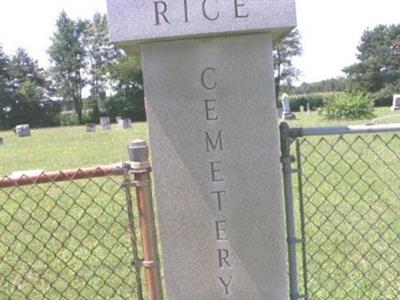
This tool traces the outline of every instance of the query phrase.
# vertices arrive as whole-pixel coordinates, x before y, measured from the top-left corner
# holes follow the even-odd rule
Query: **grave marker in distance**
[[[112,40],[128,52],[141,50],[148,121],[159,216],[160,232],[167,299],[180,300],[196,299],[209,300],[229,299],[236,300],[288,300],[286,253],[279,153],[278,122],[276,112],[272,56],[273,40],[282,36],[296,25],[295,4],[293,0],[228,0],[222,1],[174,0],[154,1],[130,0],[108,0],[109,23]]]

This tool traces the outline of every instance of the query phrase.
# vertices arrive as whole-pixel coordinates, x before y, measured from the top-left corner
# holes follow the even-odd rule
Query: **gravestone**
[[[104,131],[109,130],[111,130],[110,118],[108,117],[101,117],[100,120],[101,129]]]
[[[393,98],[393,103],[391,109],[393,111],[395,111],[400,110],[400,94],[398,95],[394,95]]]
[[[288,0],[227,0],[223,1],[175,0],[154,1],[132,0],[108,0],[109,23],[112,41],[128,52],[141,51],[147,114],[153,165],[167,299],[178,300],[198,299],[207,300],[231,299],[236,300],[288,300],[286,254],[278,130],[275,99],[272,53],[273,43],[295,26],[295,2]]]
[[[304,110],[304,106],[300,106],[300,112],[303,113],[304,113],[305,109]]]
[[[88,123],[86,126],[86,132],[91,133],[96,132],[96,124],[92,123]]]
[[[31,132],[29,124],[20,124],[22,125],[17,125],[15,128],[15,132],[18,137],[27,137],[31,136]]]
[[[120,119],[118,125],[120,128],[124,129],[128,129],[132,128],[132,122],[131,120],[126,118],[127,119]]]
[[[311,107],[309,101],[307,104],[307,114],[310,115],[311,113]]]
[[[283,110],[282,117],[283,120],[291,120],[296,119],[295,113],[294,115],[292,112],[290,106],[290,101],[289,97],[285,92],[282,96],[282,106]],[[303,109],[304,111],[304,108]]]
[[[119,124],[120,122],[121,119],[122,121],[122,117],[121,116],[117,116],[116,119],[116,123]]]

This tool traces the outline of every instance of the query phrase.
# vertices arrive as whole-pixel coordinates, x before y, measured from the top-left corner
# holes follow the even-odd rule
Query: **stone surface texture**
[[[242,300],[288,300],[286,253],[279,153],[277,112],[275,104],[272,56],[272,35],[261,33],[238,36],[192,39],[144,44],[142,55],[147,110],[157,203],[159,216],[163,266],[166,282],[167,300],[217,300],[221,299]],[[207,151],[206,131],[214,138],[221,129],[223,150]],[[222,247],[229,250],[229,268],[226,263],[220,268],[218,252]],[[216,196],[210,192],[224,190],[221,212],[218,206]],[[222,277],[231,279],[228,295],[218,279]],[[205,103],[206,99],[215,99],[208,108],[208,118]],[[217,220],[226,220],[222,227],[216,231]],[[210,169],[210,162],[219,162],[215,167]],[[206,68],[210,68],[205,77],[201,76]],[[204,84],[209,87],[216,87],[211,90],[204,89]]]
[[[209,0],[205,1],[195,0],[169,0],[160,1],[140,0],[107,0],[111,39],[120,46],[128,50],[144,41],[148,41],[164,39],[168,40],[182,38],[207,36],[218,34],[244,33],[268,31],[279,37],[290,29],[296,26],[295,0]],[[157,21],[156,12],[156,4],[160,13],[165,11],[164,16],[159,14]]]

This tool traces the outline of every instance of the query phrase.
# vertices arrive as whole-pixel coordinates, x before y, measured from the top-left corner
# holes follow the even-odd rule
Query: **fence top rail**
[[[382,124],[380,125],[364,125],[342,126],[318,127],[293,128],[290,128],[290,135],[293,137],[320,136],[329,135],[358,134],[378,133],[393,132],[400,132],[400,124]]]
[[[34,174],[25,174],[21,172],[16,176],[12,175],[0,177],[0,188],[12,187],[19,186],[36,184],[45,183],[49,183],[82,179],[86,179],[100,177],[104,177],[114,175],[121,175],[123,172],[123,165],[122,163],[110,165],[85,168],[81,168],[72,170],[67,170],[48,172],[41,172]]]

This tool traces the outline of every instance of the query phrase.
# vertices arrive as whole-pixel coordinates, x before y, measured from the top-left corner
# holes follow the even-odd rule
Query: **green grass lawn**
[[[400,245],[398,237],[400,233],[399,213],[400,185],[400,139],[392,134],[370,135],[359,138],[355,136],[301,139],[303,166],[305,225],[308,266],[309,299],[316,300],[341,299],[392,299],[399,299]],[[132,256],[127,225],[126,203],[124,191],[119,188],[122,178],[117,176],[108,178],[16,188],[0,189],[0,299],[55,299],[63,296],[67,299],[127,299],[134,295],[135,279],[130,264]],[[134,139],[147,139],[147,125],[139,122],[130,130],[113,129],[109,132],[86,133],[85,127],[70,127],[32,130],[32,136],[28,138],[18,138],[10,131],[0,133],[5,140],[5,145],[0,147],[0,176],[16,171],[29,170],[44,170],[49,171],[109,164],[128,160],[127,145]],[[340,121],[329,121],[315,113],[296,113],[297,120],[287,122],[291,127],[360,124],[400,123],[400,113],[390,112],[389,108],[379,108],[375,110],[376,120]],[[299,236],[300,222],[298,218],[297,227]],[[298,185],[294,179],[296,193]]]
[[[70,169],[115,163],[128,160],[127,146],[133,139],[143,139],[147,140],[147,127],[146,123],[135,123],[133,129],[125,130],[113,128],[113,131],[98,131],[95,133],[87,133],[84,127],[64,127],[44,129],[32,129],[32,137],[24,138],[17,138],[12,131],[0,132],[0,134],[5,140],[5,145],[0,147],[0,175],[8,174],[15,171],[28,170],[44,170],[48,171],[66,169]]]
[[[131,263],[133,259],[127,218],[125,191],[119,187],[124,179],[120,176],[110,177],[14,188],[0,189],[0,299],[135,299],[136,282]],[[29,170],[43,170],[48,171],[86,167],[116,163],[128,160],[127,144],[134,139],[147,139],[147,127],[145,123],[141,123],[128,130],[115,129],[106,132],[86,133],[85,127],[70,127],[32,130],[32,136],[28,138],[17,138],[12,131],[0,133],[5,140],[5,145],[0,147],[0,174],[9,174],[14,171]]]

